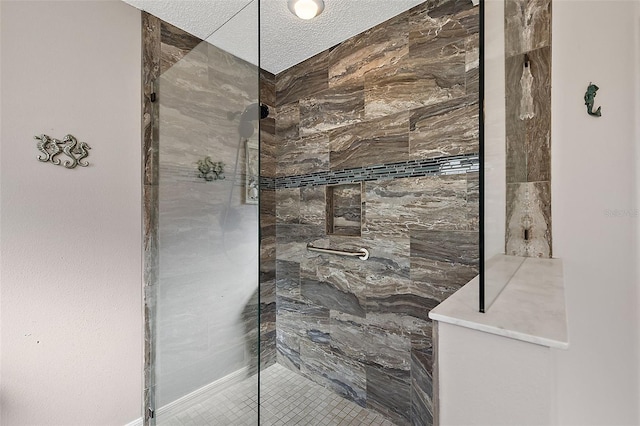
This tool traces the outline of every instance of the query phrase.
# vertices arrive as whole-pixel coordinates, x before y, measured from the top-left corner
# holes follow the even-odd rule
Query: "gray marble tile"
[[[423,297],[433,299],[439,302],[443,301],[477,275],[479,258],[479,239],[478,232],[472,231],[416,231],[411,233],[411,278],[415,285],[414,293]]]
[[[277,295],[283,297],[294,299],[300,299],[300,264],[297,262],[293,262],[281,260],[276,261],[276,287]]]
[[[333,351],[326,345],[318,344],[308,341],[302,341],[300,347],[302,362],[300,370],[302,374],[314,381],[332,390],[343,397],[356,403],[362,407],[366,406],[367,396],[367,379],[365,367],[360,363]]]
[[[409,147],[411,158],[430,158],[479,152],[479,112],[478,99],[476,95],[464,97],[413,110],[410,117]]]
[[[409,112],[404,112],[377,119],[373,121],[360,123],[355,125],[342,127],[329,132],[330,146],[330,164],[331,170],[335,170],[408,160],[409,142]]]
[[[370,322],[366,319],[336,311],[331,311],[330,333],[331,337],[331,346],[334,351],[367,365],[375,365],[404,370],[410,370],[410,358],[411,342],[409,337],[403,334],[401,330],[391,331],[385,325],[378,322]]]
[[[505,52],[508,57],[543,47],[548,47],[551,43],[551,0],[506,0],[504,13],[505,21]]]
[[[401,426],[410,424],[411,394],[411,380],[409,371],[391,369],[375,366],[366,366],[366,377],[367,407],[381,412],[391,419],[396,425]]]
[[[506,254],[510,255],[530,257],[541,257],[548,258],[552,257],[551,208],[551,193],[550,182],[535,182],[531,183],[507,184],[506,239]]]
[[[300,337],[290,330],[278,324],[276,330],[276,355],[277,363],[286,367],[293,371],[300,371]]]
[[[300,222],[300,188],[280,188],[276,190],[276,219],[278,224],[296,224]]]
[[[300,135],[305,136],[360,122],[364,119],[364,85],[330,88],[318,93],[314,93],[307,97],[300,100]]]
[[[433,383],[430,371],[431,359],[418,352],[412,352],[411,363],[411,395],[410,424],[416,426],[433,425],[433,415],[434,407],[432,398],[433,392]]]

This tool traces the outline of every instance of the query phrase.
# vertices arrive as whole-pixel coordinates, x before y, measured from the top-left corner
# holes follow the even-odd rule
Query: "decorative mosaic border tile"
[[[427,175],[448,175],[479,171],[479,157],[477,153],[451,156],[429,159],[415,160],[333,171],[328,171],[292,176],[286,176],[274,178],[261,177],[261,188],[266,189],[295,188],[301,187],[342,184],[376,180],[426,176]]]

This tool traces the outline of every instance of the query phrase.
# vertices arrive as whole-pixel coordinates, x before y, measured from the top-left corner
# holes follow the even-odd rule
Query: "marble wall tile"
[[[467,213],[468,229],[470,230],[479,231],[479,223],[480,207],[479,203],[480,195],[479,172],[470,172],[466,173],[467,183]]]
[[[281,260],[276,260],[276,290],[278,296],[294,299],[300,299],[300,264],[297,262],[293,262]]]
[[[532,92],[534,108],[534,116],[526,121],[526,142],[527,182],[547,181],[551,180],[551,84],[551,47],[546,47],[528,52],[533,82]]]
[[[465,208],[467,188],[466,175],[427,176],[416,178],[406,178],[368,183],[366,185],[367,216],[363,232],[375,234],[389,230],[395,229],[399,235],[408,235],[409,230],[468,230],[467,213]]]
[[[434,424],[434,406],[432,398],[433,392],[433,382],[430,370],[431,360],[419,352],[412,352],[411,361],[411,405],[409,418],[411,425],[418,426]]]
[[[442,302],[478,274],[479,252],[479,236],[477,231],[416,231],[411,234],[411,278],[415,285],[414,292],[420,296]]]
[[[327,187],[326,191],[327,197],[326,203],[327,234],[350,236],[360,236],[361,232],[362,216],[362,203],[361,199],[362,191],[361,184],[346,184]]]
[[[300,289],[302,297],[328,309],[347,313],[357,316],[364,317],[366,304],[366,277],[359,269],[358,260],[347,258],[332,259],[325,255],[307,255],[301,263],[300,276]]]
[[[300,188],[280,188],[276,190],[276,219],[278,224],[294,224],[300,222]]]
[[[162,74],[183,58],[193,49],[200,44],[202,40],[172,25],[162,21],[161,26],[161,36],[163,45],[161,55],[161,72]]]
[[[330,345],[334,351],[368,365],[375,365],[404,370],[410,370],[410,362],[409,355],[411,347],[410,338],[403,334],[401,330],[390,332],[384,324],[366,321],[367,319],[331,310],[330,329]]]
[[[465,61],[466,83],[466,94],[477,94],[479,90],[479,33],[477,32],[470,36],[466,39],[465,48],[466,54]]]
[[[328,87],[328,69],[329,65],[328,60],[330,52],[326,51],[310,58],[299,64],[282,72],[276,76],[276,106],[294,102],[313,94],[320,92]]]
[[[367,405],[367,373],[364,366],[360,363],[333,351],[326,345],[318,344],[308,341],[300,341],[300,352],[302,360],[300,371],[306,376],[316,382],[332,390],[345,398],[354,402],[363,407]]]
[[[329,63],[328,82],[329,87],[349,85],[361,85],[365,74],[372,70],[386,68],[392,69],[397,62],[408,54],[409,50],[408,40],[409,36],[408,19],[407,14],[401,14],[338,45],[330,51],[328,59]]]
[[[506,253],[510,255],[530,257],[552,257],[551,220],[551,187],[550,182],[531,182],[529,183],[507,184],[506,241]],[[527,233],[525,240],[525,229]]]
[[[506,175],[507,183],[526,182],[527,178],[526,137],[526,127],[525,122],[521,117],[522,113],[521,109],[522,101],[522,88],[521,81],[524,70],[524,55],[518,55],[505,59],[505,96],[506,107],[505,112],[506,138]]]
[[[260,78],[260,87],[259,98],[260,102],[270,106],[275,107],[276,103],[276,90],[275,86],[276,76],[266,70],[260,69],[259,80]]]
[[[367,407],[381,412],[391,419],[396,425],[401,426],[410,424],[409,421],[411,405],[411,381],[410,372],[406,370],[398,370],[374,366],[366,366],[366,398]]]
[[[325,218],[326,214],[325,203],[325,186],[319,186],[315,187],[304,187],[300,188],[300,223],[312,225],[325,226]]]
[[[397,114],[377,119],[375,123],[365,122],[354,125],[342,127],[329,132],[330,148],[330,170],[337,170],[361,166],[408,160],[409,142],[409,112],[402,112]]]
[[[346,87],[330,88],[318,93],[313,94],[299,101],[300,109],[300,135],[305,136],[320,132],[363,121],[364,117],[365,102],[364,95],[364,85],[356,85],[351,87]]]
[[[287,104],[284,104],[276,108],[276,114],[277,118],[276,123],[276,134],[279,139],[294,140],[299,137],[300,111],[299,103],[298,101]]]
[[[299,371],[301,362],[300,357],[300,337],[278,321],[276,329],[276,357],[278,364],[282,365],[293,371]]]
[[[505,52],[507,57],[544,47],[548,47],[551,43],[551,0],[505,0]]]
[[[308,243],[316,243],[316,241],[321,240],[325,237],[325,231],[324,227],[313,225],[289,224],[278,224],[276,230],[276,241],[277,259],[295,262],[299,262],[304,259],[307,253],[306,247]]]
[[[286,139],[278,138],[279,144],[277,155],[277,176],[289,176],[329,170],[330,149],[329,146],[329,137],[327,133],[317,133],[310,136],[292,139]]]
[[[430,158],[479,152],[479,109],[477,95],[472,95],[464,98],[443,102],[434,105],[412,110],[410,118],[409,146],[411,158]]]

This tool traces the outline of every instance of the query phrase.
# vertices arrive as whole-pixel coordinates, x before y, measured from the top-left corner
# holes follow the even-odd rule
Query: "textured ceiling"
[[[294,16],[288,9],[286,0],[123,0],[158,17],[254,64],[258,64],[258,2],[260,9],[260,66],[267,71],[276,74],[311,57],[420,3],[425,0],[325,0],[325,10],[321,15],[309,21],[304,21]]]

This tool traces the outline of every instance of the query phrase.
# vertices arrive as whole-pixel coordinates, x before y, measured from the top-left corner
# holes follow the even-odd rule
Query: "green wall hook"
[[[590,83],[584,96],[585,105],[587,106],[587,113],[592,116],[601,117],[601,107],[598,107],[597,110],[593,111],[594,104],[594,100],[596,95],[597,90],[599,90],[598,86],[590,82]]]

